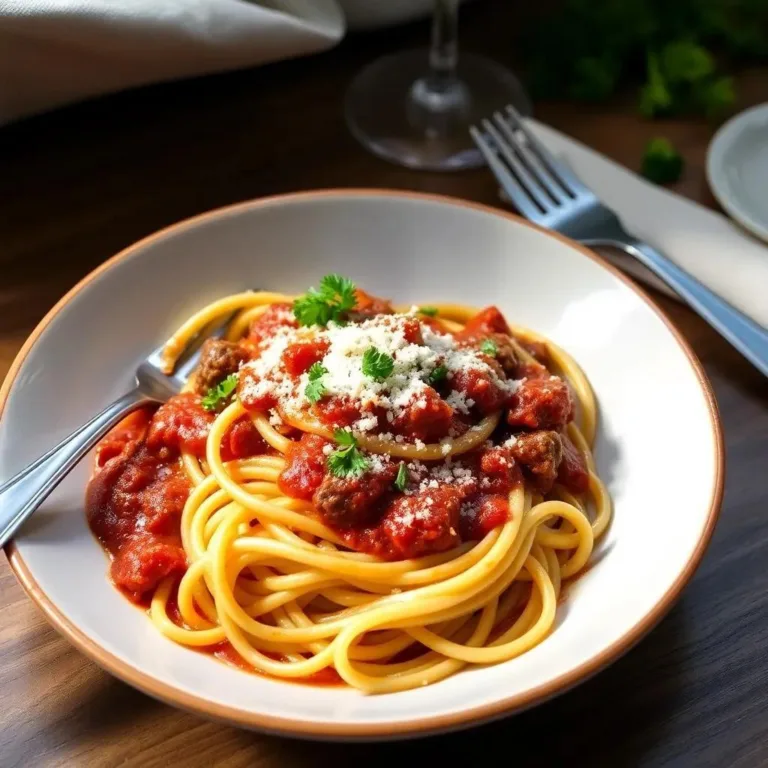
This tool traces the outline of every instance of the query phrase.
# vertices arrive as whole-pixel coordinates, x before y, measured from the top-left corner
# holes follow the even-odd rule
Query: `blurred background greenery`
[[[529,69],[529,86],[535,98],[568,98],[580,101],[599,102],[608,98],[621,88],[637,86],[637,108],[647,117],[687,114],[703,114],[716,119],[727,114],[735,101],[734,84],[729,72],[748,63],[768,60],[768,0],[563,0],[556,9],[550,8],[536,20],[532,34],[524,36],[524,50]]]

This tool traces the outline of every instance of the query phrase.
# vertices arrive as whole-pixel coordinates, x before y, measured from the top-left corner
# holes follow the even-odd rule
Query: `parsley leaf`
[[[495,357],[498,352],[498,345],[491,339],[486,339],[481,343],[480,348],[481,352],[489,356]]]
[[[384,380],[392,373],[394,366],[394,362],[393,358],[385,353],[379,351],[374,347],[369,347],[363,355],[362,370],[364,374],[378,381]]]
[[[396,488],[402,492],[404,492],[407,486],[409,478],[409,474],[405,462],[401,462],[399,466],[396,478],[394,482]]]
[[[321,364],[316,361],[310,368],[308,372],[309,382],[305,388],[304,393],[306,398],[313,404],[320,400],[325,394],[327,390],[321,378],[329,371]]]
[[[228,376],[220,382],[215,387],[211,387],[202,399],[201,403],[203,408],[208,411],[213,411],[224,405],[229,398],[234,392],[237,386],[238,380],[238,375],[234,373]]]
[[[328,274],[321,279],[319,289],[312,288],[305,294],[294,301],[293,312],[299,324],[304,326],[315,325],[326,326],[330,321],[341,322],[345,313],[352,309],[356,306],[355,284],[349,279],[336,274]]]
[[[328,456],[327,465],[330,472],[337,477],[354,477],[362,474],[369,468],[369,462],[357,447],[357,441],[351,431],[338,429],[333,433],[336,440],[342,447],[332,453]]]
[[[325,385],[321,379],[317,379],[309,382],[305,388],[304,394],[308,401],[313,404],[317,402],[326,394],[327,390]]]
[[[434,368],[427,378],[428,383],[433,386],[441,381],[446,378],[448,371],[447,367],[444,365],[440,365]]]
[[[347,447],[357,447],[357,441],[353,434],[350,430],[340,429],[336,429],[334,432],[334,438],[338,444]]]
[[[310,368],[308,372],[308,376],[310,381],[315,381],[329,372],[320,362],[315,362]]]
[[[418,313],[426,316],[433,317],[437,316],[439,311],[437,307],[431,306],[423,306],[418,309]]]

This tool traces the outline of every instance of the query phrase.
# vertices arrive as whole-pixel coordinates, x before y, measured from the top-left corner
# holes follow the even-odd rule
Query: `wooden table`
[[[21,590],[3,559],[0,569],[0,767],[17,766],[277,766],[415,764],[479,765],[496,749],[514,766],[755,766],[768,764],[768,504],[768,383],[699,319],[675,302],[660,302],[693,344],[714,384],[724,423],[728,457],[727,491],[721,519],[705,560],[679,603],[657,629],[627,656],[581,687],[530,712],[474,731],[404,744],[364,745],[318,745],[259,735],[205,721],[151,700],[103,672],[60,639]],[[397,187],[443,193],[496,204],[495,184],[484,171],[453,175],[416,173],[389,166],[363,152],[346,133],[340,101],[351,75],[374,55],[421,42],[427,30],[421,25],[350,42],[318,58],[212,78],[152,88],[88,103],[0,130],[0,371],[3,376],[26,336],[58,297],[102,260],[153,230],[202,211],[236,201],[290,190],[353,186]],[[637,167],[644,142],[661,132],[678,142],[689,162],[680,192],[711,204],[703,173],[704,153],[713,129],[701,120],[644,123],[632,113],[632,102],[620,100],[606,108],[541,103],[538,116],[624,163]],[[463,27],[467,47],[489,52],[506,63],[513,63],[515,14],[500,0],[468,9]],[[741,77],[740,88],[745,103],[768,100],[768,75],[757,70]]]

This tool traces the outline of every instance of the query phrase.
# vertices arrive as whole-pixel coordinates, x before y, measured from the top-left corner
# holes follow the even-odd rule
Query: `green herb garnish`
[[[357,447],[357,441],[350,430],[336,429],[334,435],[336,442],[342,447],[330,454],[327,461],[329,471],[336,477],[354,477],[362,474],[369,468],[369,462]]]
[[[418,312],[423,315],[431,317],[437,316],[439,311],[437,307],[431,306],[422,306],[424,307],[419,307]]]
[[[660,137],[652,140],[646,145],[641,168],[643,176],[658,184],[664,184],[676,181],[680,178],[684,167],[684,160],[671,143],[665,138]]]
[[[326,392],[326,387],[321,378],[329,372],[321,363],[315,362],[310,368],[308,372],[309,382],[305,388],[304,393],[307,399],[313,404],[320,400]]]
[[[356,306],[355,285],[351,280],[336,274],[329,274],[322,278],[319,289],[312,288],[305,294],[294,301],[293,312],[300,325],[306,326],[315,325],[325,326],[331,321],[342,323],[344,314]]]
[[[385,353],[381,352],[374,347],[369,347],[363,355],[362,368],[363,373],[377,381],[381,381],[385,379],[392,373],[394,366],[394,362],[393,358]]]
[[[238,375],[234,373],[228,376],[215,386],[210,388],[202,399],[201,403],[203,408],[208,411],[213,411],[224,405],[236,389],[238,381]]]
[[[498,345],[491,339],[485,339],[480,346],[480,350],[485,354],[489,356],[495,357],[498,353]]]
[[[409,474],[405,462],[401,462],[399,466],[396,478],[394,483],[396,488],[402,492],[404,492],[407,486],[409,478]]]
[[[446,378],[448,371],[447,367],[444,365],[440,365],[434,368],[427,378],[427,382],[432,386],[434,386]]]

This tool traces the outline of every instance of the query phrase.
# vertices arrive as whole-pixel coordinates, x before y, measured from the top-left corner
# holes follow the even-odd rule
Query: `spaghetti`
[[[91,527],[113,557],[111,576],[134,600],[149,599],[149,614],[160,632],[179,644],[205,650],[227,648],[256,671],[281,679],[322,680],[330,673],[366,693],[394,692],[434,683],[469,665],[489,665],[513,659],[543,641],[555,626],[556,606],[565,582],[582,572],[611,518],[611,503],[591,456],[597,412],[589,382],[569,354],[529,330],[508,326],[498,310],[448,305],[396,309],[333,275],[301,299],[265,292],[245,292],[214,302],[188,320],[168,342],[163,353],[168,371],[194,338],[235,311],[224,341],[209,343],[189,390],[156,411],[133,415],[102,442],[86,500]]]

